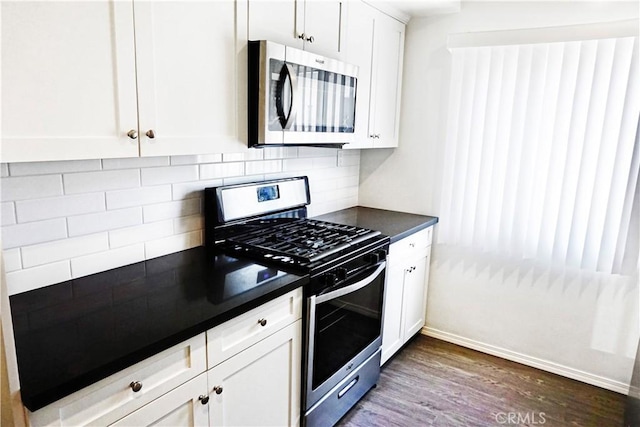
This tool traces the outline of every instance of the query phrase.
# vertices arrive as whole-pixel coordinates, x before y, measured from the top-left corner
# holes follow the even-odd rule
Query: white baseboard
[[[421,334],[435,338],[495,356],[556,374],[579,381],[609,390],[626,395],[629,393],[629,385],[618,381],[603,377],[545,360],[519,353],[506,349],[481,342],[454,334],[424,326],[421,331]]]

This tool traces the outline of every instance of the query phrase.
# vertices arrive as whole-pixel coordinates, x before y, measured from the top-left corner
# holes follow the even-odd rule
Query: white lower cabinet
[[[301,311],[302,289],[298,288],[224,323],[47,406],[29,415],[29,425],[34,426],[211,426],[297,426],[300,422],[301,366]]]
[[[127,426],[147,427],[152,426],[178,426],[185,427],[208,426],[209,421],[208,417],[209,411],[206,400],[207,382],[207,375],[204,373],[191,380],[111,425],[120,427]]]
[[[206,371],[206,351],[205,334],[203,333],[157,354],[53,403],[35,412],[29,412],[29,425],[34,426],[90,426],[109,425],[149,404],[159,398],[166,395],[182,384]],[[206,394],[206,383],[203,392]]]
[[[426,317],[426,304],[430,258],[432,226],[390,245],[385,291],[382,342],[382,354],[381,363],[383,364],[392,356],[415,334],[424,326]]]
[[[209,397],[209,412],[210,426],[299,426],[300,407],[301,319],[293,323],[213,368],[208,371]]]

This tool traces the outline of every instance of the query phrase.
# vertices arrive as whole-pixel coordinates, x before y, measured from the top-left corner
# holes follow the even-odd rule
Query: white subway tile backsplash
[[[55,219],[30,223],[12,225],[2,227],[2,244],[4,249],[26,246],[33,244],[63,239],[67,237],[66,221],[63,217]]]
[[[299,147],[298,150],[297,157],[336,157],[338,152],[341,150],[333,148],[309,147]]]
[[[16,293],[191,248],[203,244],[203,188],[304,175],[309,175],[312,197],[309,214],[316,215],[356,205],[358,193],[360,152],[304,147],[271,147],[263,149],[248,149],[237,153],[204,155],[12,164],[0,164],[2,194],[1,215],[5,266],[12,291]]]
[[[200,165],[200,179],[211,179],[224,178],[245,175],[245,162],[233,162],[231,163],[226,163],[210,164]]]
[[[40,175],[45,174],[57,174],[73,172],[98,171],[102,168],[100,159],[95,159],[93,160],[78,160],[66,161],[44,162],[16,163],[9,164],[10,176]]]
[[[151,168],[146,168],[141,170],[141,175],[142,185],[147,186],[153,185],[168,184],[180,182],[184,182],[195,181],[199,179],[198,165],[187,165],[185,166],[175,166]]]
[[[174,219],[174,231],[176,234],[185,233],[191,231],[200,230],[204,228],[204,217],[201,215],[193,215]]]
[[[3,201],[9,201],[33,199],[55,196],[63,194],[62,175],[42,175],[40,176],[10,177],[2,178],[2,184],[0,190],[0,199]]]
[[[68,217],[67,220],[69,236],[76,236],[83,235],[116,229],[135,225],[142,224],[142,207],[131,207],[133,208],[119,209],[103,212]]]
[[[5,202],[0,204],[0,212],[1,224],[2,226],[14,224],[16,223],[15,208],[15,204],[12,202]]]
[[[6,273],[22,269],[21,251],[18,247],[14,249],[8,250],[2,252],[5,269]]]
[[[313,163],[313,168],[316,169],[333,168],[337,167],[337,159],[334,155],[334,157],[316,157],[312,158]]]
[[[214,187],[219,186],[223,184],[223,179],[216,179],[214,180],[209,180],[185,183],[173,184],[172,186],[173,200],[180,200],[192,198],[203,198],[203,189],[209,187]]]
[[[252,182],[263,181],[266,179],[265,175],[245,175],[247,176],[242,176],[226,178],[223,179],[223,185],[231,185],[247,183]]]
[[[343,150],[338,152],[337,165],[338,167],[349,166],[359,166],[360,162],[360,152],[357,150]]]
[[[128,207],[139,206],[167,201],[171,200],[171,185],[164,185],[162,186],[144,187],[128,190],[111,191],[106,193],[106,202],[108,210]]]
[[[147,224],[115,230],[109,232],[109,243],[111,248],[115,248],[144,242],[149,240],[153,240],[168,236],[173,234],[173,220],[166,220]]]
[[[145,206],[143,208],[143,214],[144,222],[146,223],[185,216],[196,214],[199,214],[201,210],[201,198],[193,198],[189,199]]]
[[[262,149],[264,153],[264,160],[276,159],[289,158],[294,158],[298,156],[298,147],[267,147]]]
[[[63,174],[63,182],[65,194],[72,194],[94,192],[140,187],[140,174],[138,169],[128,169],[126,170],[116,170],[92,172]]]
[[[69,280],[71,279],[70,266],[70,262],[66,260],[32,268],[11,272],[6,274],[7,291],[9,295],[25,292],[49,285]]]
[[[16,211],[17,219],[19,223],[43,220],[46,219],[76,215],[101,211],[105,211],[105,198],[104,193],[90,193],[84,194],[34,200],[20,201],[16,202]]]
[[[142,261],[144,260],[144,244],[134,244],[136,245],[127,246],[103,252],[93,254],[71,259],[71,273],[73,278],[76,278],[103,271]]]
[[[274,173],[278,173],[282,171],[282,160],[269,160],[265,161],[249,161],[245,163],[245,173],[248,175],[265,174]]]
[[[207,154],[205,155],[193,155],[171,156],[170,161],[172,165],[184,165],[191,164],[214,163],[218,163],[222,162],[222,154]]]
[[[188,249],[202,245],[202,231],[200,230],[171,236],[166,238],[145,242],[146,259],[152,259],[164,255]]]
[[[24,247],[21,250],[23,267],[28,268],[85,255],[108,250],[109,248],[107,233],[101,233],[84,236]]]
[[[264,157],[264,153],[262,149],[248,149],[244,152],[238,153],[223,153],[223,162],[235,162],[251,160],[262,160]]]
[[[112,169],[128,169],[152,167],[167,166],[169,165],[169,157],[141,157],[139,158],[130,158],[108,159],[103,159],[102,161],[103,169],[107,170]]]

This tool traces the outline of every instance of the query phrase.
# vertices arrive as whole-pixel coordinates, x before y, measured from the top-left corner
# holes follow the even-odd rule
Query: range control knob
[[[338,279],[338,277],[333,273],[328,273],[323,276],[323,280],[325,285],[331,286],[337,283]]]
[[[337,277],[340,281],[344,280],[347,278],[348,272],[346,268],[341,267],[336,269],[335,273]]]

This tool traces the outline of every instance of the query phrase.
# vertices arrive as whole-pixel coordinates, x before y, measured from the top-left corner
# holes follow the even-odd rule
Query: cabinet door
[[[403,338],[403,324],[402,320],[403,300],[404,279],[406,269],[404,261],[399,257],[393,255],[389,255],[388,260],[388,267],[385,285],[383,326],[382,333],[382,349],[381,364],[383,364],[396,352],[401,348],[404,343]]]
[[[304,33],[304,0],[248,0],[248,36],[249,40],[267,40],[293,47],[303,49],[303,41],[298,36]]]
[[[375,21],[372,78],[370,120],[373,126],[369,128],[374,137],[373,148],[398,147],[398,142],[400,103],[404,42],[404,25],[398,21],[378,12]]]
[[[204,427],[208,426],[208,405],[201,402],[200,397],[206,396],[207,386],[206,374],[204,373],[180,386],[113,424],[111,426],[179,426],[186,427],[199,426]]]
[[[246,83],[246,9],[232,0],[214,1],[164,1],[160,2],[138,1],[134,3],[135,19],[141,156],[152,156],[217,152],[243,149],[246,143],[241,143],[246,123],[242,116],[247,109],[237,103],[246,99],[241,94]]]
[[[369,138],[369,115],[373,47],[374,25],[374,9],[360,1],[353,1],[349,5],[346,35],[345,61],[359,66],[357,85],[355,124],[355,141],[344,146],[347,149],[372,148],[374,139]]]
[[[343,10],[346,6],[346,2],[331,0],[320,1],[314,0],[309,0],[304,2],[304,30],[305,38],[304,49],[314,53],[336,59],[342,59],[342,49],[341,44],[342,38]],[[303,0],[298,0],[299,4]],[[308,39],[312,37],[312,41]]]
[[[425,323],[426,307],[426,299],[428,272],[430,257],[430,247],[424,250],[426,254],[424,253],[407,264],[405,271],[403,307],[404,321],[403,329],[405,342],[416,333],[421,330]]]
[[[138,156],[138,141],[127,137],[128,130],[137,130],[134,37],[132,2],[99,0],[87,2],[45,2],[3,1],[1,7],[2,99],[2,162]]]
[[[208,373],[209,397],[209,414],[211,426],[291,426],[298,425],[300,420],[300,407],[301,319],[268,337],[212,369]]]

